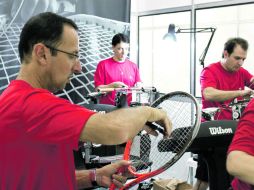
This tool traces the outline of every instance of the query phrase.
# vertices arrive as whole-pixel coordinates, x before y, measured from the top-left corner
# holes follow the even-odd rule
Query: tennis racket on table
[[[145,180],[161,173],[165,171],[177,161],[185,152],[195,138],[199,129],[201,117],[201,111],[198,103],[194,97],[186,92],[177,91],[164,95],[152,103],[151,107],[158,108],[165,110],[172,123],[172,133],[170,138],[165,138],[163,134],[163,128],[159,125],[155,123],[146,124],[156,131],[158,135],[156,136],[149,134],[145,131],[142,131],[131,140],[127,142],[124,153],[124,160],[131,160],[131,164],[128,168],[129,171],[135,178],[129,182],[128,181],[122,189],[128,189]],[[116,188],[113,183],[110,188],[112,190]]]

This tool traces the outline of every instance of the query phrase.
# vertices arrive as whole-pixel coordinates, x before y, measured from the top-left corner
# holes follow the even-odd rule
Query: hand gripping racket
[[[159,129],[157,130],[158,136],[151,135],[143,131],[142,131],[130,141],[128,141],[125,148],[124,157],[125,160],[130,160],[132,164],[128,168],[129,172],[132,173],[135,178],[133,180],[129,180],[122,189],[129,189],[142,181],[157,175],[165,171],[177,161],[185,152],[195,138],[199,129],[201,119],[201,111],[199,105],[194,97],[186,92],[177,91],[164,95],[150,105],[155,108],[163,109],[171,120],[172,122],[172,133],[170,138],[164,138],[163,134],[160,132],[162,127],[157,124],[153,125]],[[111,185],[110,189],[115,189],[115,185]]]

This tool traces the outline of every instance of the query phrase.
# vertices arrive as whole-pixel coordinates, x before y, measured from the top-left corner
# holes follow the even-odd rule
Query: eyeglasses
[[[46,44],[44,44],[46,47],[52,50],[60,52],[67,54],[70,58],[71,59],[73,59],[78,60],[79,58],[79,54],[75,54],[61,50]]]

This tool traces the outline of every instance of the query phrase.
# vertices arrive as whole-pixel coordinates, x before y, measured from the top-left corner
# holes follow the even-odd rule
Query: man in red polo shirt
[[[132,138],[143,129],[146,122],[158,121],[163,123],[167,134],[171,131],[171,124],[165,112],[161,110],[149,107],[142,107],[121,109],[105,114],[96,113],[57,97],[52,93],[64,88],[74,73],[82,72],[79,60],[79,42],[77,25],[70,19],[48,12],[37,15],[29,19],[22,29],[18,48],[21,61],[21,67],[17,79],[12,81],[0,97],[0,190],[15,190],[19,189],[30,190],[69,190],[94,186],[96,180],[99,185],[108,187],[112,181],[119,187],[123,181],[117,175],[113,175],[120,167],[129,165],[126,160],[97,170],[85,171],[75,171],[73,155],[73,150],[77,150],[79,140],[111,145],[123,143]]]
[[[245,69],[242,66],[247,55],[248,46],[248,42],[244,39],[240,38],[231,38],[225,43],[224,48],[222,59],[221,61],[211,64],[204,68],[201,74],[200,78],[202,99],[202,109],[213,107],[221,108],[219,112],[214,116],[215,120],[232,120],[232,110],[227,107],[234,98],[241,99],[246,96],[249,96],[254,92],[250,89],[244,89],[247,87],[254,88],[254,76]],[[194,190],[203,190],[207,189],[208,185],[208,170],[205,162],[198,158],[198,165],[196,173],[197,182],[194,187]]]

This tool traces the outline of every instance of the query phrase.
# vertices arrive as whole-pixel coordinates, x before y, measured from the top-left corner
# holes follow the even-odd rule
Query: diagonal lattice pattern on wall
[[[94,85],[93,78],[96,67],[99,61],[108,57],[112,56],[111,44],[111,40],[114,34],[120,32],[124,32],[129,26],[129,24],[111,20],[89,15],[85,15],[74,15],[69,18],[73,19],[76,22],[79,28],[80,46],[80,60],[82,68],[82,73],[74,75],[70,82],[63,91],[57,93],[57,97],[58,96],[69,99],[72,103],[80,104],[87,103],[86,95],[93,91],[94,91]],[[1,28],[0,35],[0,94],[7,87],[10,82],[16,78],[20,67],[20,63],[18,51],[18,47],[19,37],[23,24],[13,23],[9,26],[5,25]]]

